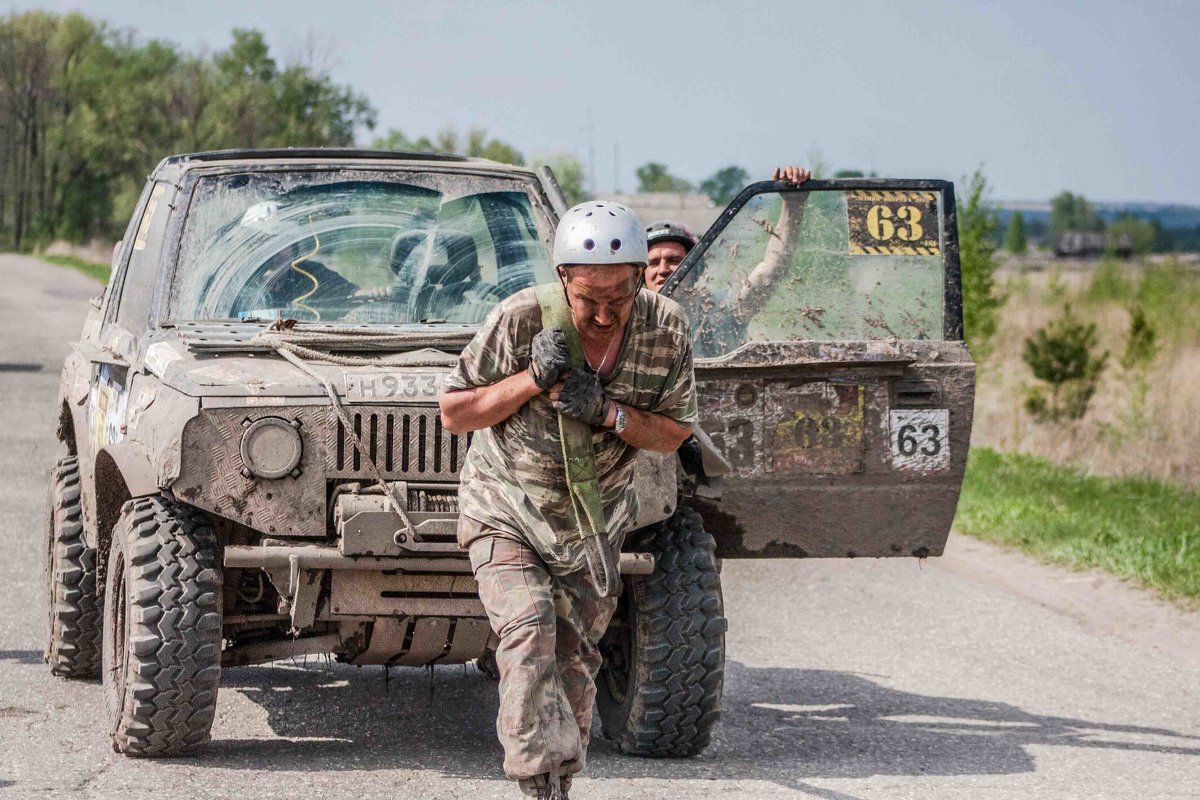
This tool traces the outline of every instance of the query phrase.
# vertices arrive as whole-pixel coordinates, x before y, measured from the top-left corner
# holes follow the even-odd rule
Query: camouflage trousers
[[[505,753],[504,770],[511,779],[526,779],[546,772],[572,776],[584,768],[596,693],[594,680],[603,660],[597,646],[617,605],[616,598],[600,599],[586,569],[564,576],[551,576],[538,554],[529,545],[486,529],[469,544],[469,554],[481,597],[492,628],[499,638],[496,660],[500,675],[497,732]]]

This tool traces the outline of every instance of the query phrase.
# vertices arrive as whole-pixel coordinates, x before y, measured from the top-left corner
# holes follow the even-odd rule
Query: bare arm
[[[468,432],[490,427],[511,417],[526,403],[542,392],[526,369],[493,384],[460,390],[443,390],[439,396],[439,404],[443,426],[452,433],[461,435]]]
[[[660,452],[674,452],[690,434],[692,429],[690,425],[682,424],[663,414],[639,410],[624,404],[620,404],[629,421],[624,431],[614,434],[633,447]],[[562,403],[568,407],[576,405],[578,398],[583,397],[576,411],[559,409],[561,413],[566,413],[591,425],[614,431],[618,403],[606,397],[596,380],[585,380],[573,390],[567,389],[566,394],[576,391],[575,399]],[[557,404],[564,399],[564,388],[569,384],[559,383],[550,388],[550,399]]]
[[[766,304],[776,283],[787,274],[792,265],[805,205],[808,198],[808,193],[788,193],[783,196],[782,206],[778,222],[769,232],[769,239],[763,259],[750,273],[739,288],[732,306],[742,317],[751,317],[758,313]]]
[[[616,435],[631,446],[656,452],[675,452],[692,433],[692,425],[680,423],[670,417],[660,414],[639,410],[623,404],[621,406],[628,418],[628,424],[624,431]],[[615,423],[616,405],[614,401],[605,422],[605,427],[611,429]]]
[[[791,267],[799,236],[799,231],[808,197],[807,193],[788,192],[782,194],[782,204],[779,219],[773,228],[765,220],[761,223],[768,232],[768,243],[762,260],[751,272],[738,289],[732,306],[740,316],[749,318],[762,310],[770,296],[773,288]],[[810,176],[809,170],[800,167],[790,166],[775,169],[772,180],[784,180],[796,184],[804,183]]]
[[[460,434],[493,426],[515,414],[522,406],[541,392],[526,369],[494,384],[459,390],[444,390],[438,397],[443,426],[451,433]],[[670,417],[621,405],[629,419],[626,429],[618,436],[634,447],[661,452],[674,452],[692,432],[692,426],[679,423]],[[615,423],[616,405],[614,401],[609,409],[603,427],[611,429]],[[562,386],[558,383],[551,391],[551,399],[555,399]]]

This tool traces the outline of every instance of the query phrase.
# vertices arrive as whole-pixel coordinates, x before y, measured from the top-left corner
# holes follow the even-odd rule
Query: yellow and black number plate
[[[849,252],[854,255],[940,255],[940,240],[938,206],[938,194],[934,192],[915,191],[855,190],[846,193],[849,236]]]

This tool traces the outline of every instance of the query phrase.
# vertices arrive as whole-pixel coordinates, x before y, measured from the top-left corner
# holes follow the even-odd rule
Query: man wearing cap
[[[445,382],[440,402],[443,425],[454,434],[476,431],[461,475],[459,544],[468,549],[481,598],[499,642],[495,657],[501,680],[497,732],[505,752],[504,769],[530,797],[566,799],[572,777],[584,768],[595,695],[594,678],[602,662],[597,646],[615,609],[620,587],[615,570],[622,541],[634,518],[636,500],[631,485],[637,449],[672,452],[690,435],[697,411],[687,319],[674,301],[642,288],[647,252],[644,228],[630,209],[607,201],[588,201],[569,210],[559,224],[553,246],[557,283],[525,290],[505,299],[490,313]],[[566,471],[575,431],[582,431],[583,447],[595,456],[590,495]]]

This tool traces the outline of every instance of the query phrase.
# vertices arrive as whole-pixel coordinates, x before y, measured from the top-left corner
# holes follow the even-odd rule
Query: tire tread
[[[45,565],[49,612],[49,623],[45,659],[54,675],[73,679],[94,679],[99,676],[101,652],[101,612],[97,594],[97,567],[95,550],[87,545],[84,537],[79,469],[76,456],[68,456],[59,460],[50,475],[50,495],[48,549],[54,552]]]
[[[651,575],[629,581],[636,607],[641,610],[636,619],[638,642],[625,702],[618,706],[605,690],[598,694],[604,733],[623,753],[651,757],[687,757],[697,755],[707,747],[720,714],[723,687],[725,622],[714,542],[696,511],[681,505],[670,519],[633,533],[635,549],[656,555],[656,568]]]
[[[221,575],[215,534],[203,513],[160,497],[134,499],[125,505],[114,536],[113,548],[126,547],[126,596],[129,633],[126,649],[124,692],[118,698],[116,686],[109,685],[106,668],[106,696],[114,749],[132,757],[175,756],[210,739],[220,675],[221,629]],[[106,641],[105,662],[115,657]]]

